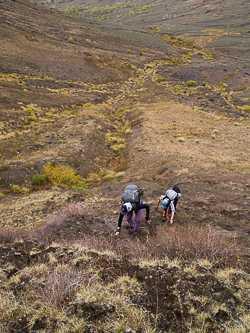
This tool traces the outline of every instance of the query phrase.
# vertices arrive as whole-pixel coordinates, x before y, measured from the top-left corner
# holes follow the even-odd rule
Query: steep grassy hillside
[[[148,3],[126,2],[109,7],[108,1],[77,2],[52,2],[46,5],[24,0],[5,0],[0,3],[0,247],[0,332],[18,332],[135,332],[183,332],[248,332],[250,328],[249,311],[249,269],[250,241],[249,237],[250,163],[249,139],[250,123],[250,78],[247,31],[248,2],[216,1],[193,1]],[[124,220],[120,237],[114,236],[121,205],[121,195],[125,186],[134,182],[144,189],[143,202],[150,204],[151,227],[142,221],[139,237],[124,228]],[[159,196],[174,185],[179,185],[182,194],[173,223],[162,217],[162,207],[158,203]],[[67,10],[63,12],[49,6]]]

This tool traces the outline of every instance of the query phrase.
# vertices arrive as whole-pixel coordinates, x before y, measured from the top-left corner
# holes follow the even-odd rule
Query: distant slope
[[[47,4],[62,10],[66,10],[94,21],[98,20],[108,25],[120,24],[126,27],[140,28],[146,30],[150,28],[157,28],[157,32],[160,36],[165,34],[183,39],[187,39],[194,38],[192,46],[209,49],[212,52],[227,54],[233,56],[242,61],[242,65],[249,66],[249,54],[250,44],[249,39],[250,28],[249,23],[250,7],[248,1],[219,0],[215,1],[206,0],[200,1],[196,0],[178,1],[171,0],[167,2],[163,1],[143,1],[143,4],[137,0],[118,2],[111,6],[109,1],[101,0],[89,2],[86,0],[61,1],[57,0],[38,0],[39,3]],[[198,37],[203,37],[202,44],[199,43]]]
[[[111,27],[119,33],[110,33],[110,28],[105,27],[99,22],[95,24],[85,19],[54,10],[29,1],[23,0],[13,1],[7,0],[1,3],[0,14],[0,36],[2,45],[0,51],[0,71],[7,72],[15,72],[28,75],[42,75],[62,79],[98,83],[117,82],[128,78],[134,71],[130,64],[135,64],[141,67],[152,58],[156,56],[155,50],[149,51],[143,59],[138,57],[141,47],[150,47],[156,41],[165,52],[170,48],[163,40],[155,38],[149,31],[145,36],[145,44],[133,31],[129,34],[117,29],[117,27]],[[127,49],[132,49],[136,57],[127,56]],[[112,71],[108,70],[110,66],[114,67]],[[157,54],[160,58],[163,54]]]

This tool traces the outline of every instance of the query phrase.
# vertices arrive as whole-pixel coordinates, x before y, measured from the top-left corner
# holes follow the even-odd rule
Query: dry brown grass
[[[200,259],[217,260],[219,259],[224,261],[231,260],[235,260],[238,254],[237,244],[235,244],[235,240],[219,234],[210,226],[205,227],[191,226],[176,226],[178,225],[168,228],[161,226],[157,228],[157,235],[146,242],[140,241],[135,242],[128,240],[125,246],[129,253],[136,253],[136,256],[142,260],[155,258],[162,259],[166,257],[171,259],[178,258],[188,260],[196,260]]]
[[[61,306],[63,303],[71,301],[77,289],[79,289],[84,282],[85,282],[86,278],[84,271],[75,268],[69,269],[69,267],[62,266],[58,266],[51,272],[47,275],[44,285],[43,283],[39,291],[39,292],[45,303],[50,304],[55,307]]]
[[[54,215],[45,221],[44,225],[39,229],[34,232],[34,237],[40,242],[46,244],[53,239],[57,237],[58,233],[63,230],[67,227],[69,223],[76,223],[79,218],[83,218],[88,219],[90,215],[87,213],[85,205],[81,202],[78,203],[71,203],[62,208],[61,212]]]
[[[164,160],[169,161],[169,167],[178,175],[182,174],[192,176],[192,174],[207,173],[208,175],[221,173],[234,174],[239,181],[249,183],[249,178],[247,175],[250,171],[249,167],[250,163],[249,157],[250,153],[248,142],[248,130],[249,120],[238,119],[239,126],[234,125],[235,121],[226,117],[222,117],[183,105],[172,102],[166,103],[156,103],[150,106],[146,105],[140,105],[139,109],[142,110],[144,119],[141,126],[132,133],[133,147],[130,151],[130,166],[136,170],[136,168],[141,169],[140,154],[143,158],[143,167],[145,169],[145,174],[154,169],[156,164]],[[178,141],[179,137],[185,138],[183,142]],[[140,147],[141,153],[137,151],[136,147]],[[212,133],[216,139],[211,138]],[[170,125],[175,123],[175,127]],[[242,174],[242,176],[237,176],[237,174]]]
[[[237,210],[237,205],[226,202],[219,202],[218,204],[217,202],[216,208],[219,210],[226,211],[230,211]]]
[[[3,227],[1,228],[0,229],[0,244],[11,243],[17,240],[25,238],[29,235],[28,234],[25,230],[21,228],[9,227]]]

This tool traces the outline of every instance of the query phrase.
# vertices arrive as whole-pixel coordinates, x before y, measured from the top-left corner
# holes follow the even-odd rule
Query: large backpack
[[[141,195],[143,195],[143,189],[141,189],[136,185],[128,185],[124,190],[123,195],[122,193],[121,199],[124,203],[128,202],[133,203],[141,203]]]
[[[177,193],[172,189],[170,189],[166,191],[166,196],[165,197],[169,199],[171,201],[173,201],[176,197],[177,199]]]

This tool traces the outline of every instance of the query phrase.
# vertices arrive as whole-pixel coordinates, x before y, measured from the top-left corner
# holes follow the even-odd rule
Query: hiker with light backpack
[[[163,213],[163,217],[165,218],[169,218],[171,213],[170,224],[174,223],[173,222],[177,204],[179,199],[181,196],[180,190],[179,187],[175,186],[174,187],[168,190],[167,190],[165,195],[161,195],[159,202],[162,201],[162,206],[164,210]]]
[[[125,189],[121,197],[123,204],[120,213],[118,221],[118,228],[115,233],[116,236],[120,235],[121,230],[121,226],[123,218],[126,214],[126,217],[128,224],[125,228],[128,229],[134,229],[134,235],[138,235],[142,219],[143,209],[146,209],[146,223],[150,225],[151,221],[149,217],[150,210],[150,206],[146,204],[143,204],[141,196],[143,195],[143,190],[136,185],[128,185]],[[133,212],[135,213],[135,217],[133,219]]]

